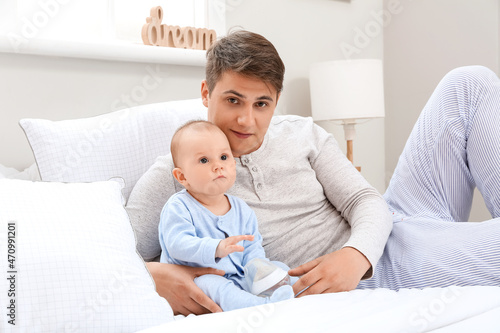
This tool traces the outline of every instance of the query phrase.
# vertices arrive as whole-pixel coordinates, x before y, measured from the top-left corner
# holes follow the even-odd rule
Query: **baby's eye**
[[[225,154],[221,156],[221,160],[223,160],[223,161],[227,160],[227,154],[226,156]]]
[[[204,164],[208,163],[208,159],[206,158],[201,158],[200,161],[200,163]]]

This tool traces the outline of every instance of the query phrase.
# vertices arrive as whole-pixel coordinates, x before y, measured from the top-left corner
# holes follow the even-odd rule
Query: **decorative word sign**
[[[146,23],[142,29],[142,40],[145,45],[151,45],[182,48],[206,50],[216,41],[216,32],[213,30],[188,27],[171,26],[163,24],[162,25],[163,11],[160,5],[151,9],[150,13],[150,17],[146,18]]]

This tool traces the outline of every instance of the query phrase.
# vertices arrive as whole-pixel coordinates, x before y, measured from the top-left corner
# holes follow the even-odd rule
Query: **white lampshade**
[[[344,122],[355,123],[357,119],[384,117],[384,99],[383,78],[382,61],[378,59],[360,59],[356,60],[344,60],[324,62],[313,64],[310,69],[310,89],[313,119],[317,121],[330,120],[344,120]]]

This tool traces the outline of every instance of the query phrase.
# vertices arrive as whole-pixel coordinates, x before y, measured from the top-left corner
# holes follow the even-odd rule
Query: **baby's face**
[[[193,135],[186,134],[186,139],[181,146],[179,165],[186,179],[184,186],[193,196],[197,197],[197,195],[210,196],[223,194],[235,183],[236,171],[235,161],[233,156],[226,136],[220,131],[209,131],[207,130]]]

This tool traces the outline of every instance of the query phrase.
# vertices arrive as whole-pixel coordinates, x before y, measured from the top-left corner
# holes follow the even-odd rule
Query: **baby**
[[[179,265],[211,267],[223,270],[227,273],[223,277],[216,275],[205,275],[195,278],[195,283],[215,302],[225,311],[289,299],[294,297],[287,266],[279,262],[270,262],[265,256],[255,214],[243,200],[224,193],[234,184],[236,173],[236,163],[225,135],[216,125],[206,121],[192,121],[180,127],[173,136],[171,143],[171,153],[174,164],[173,177],[186,188],[172,196],[167,202],[162,210],[159,227],[159,235],[162,252],[160,261]]]

